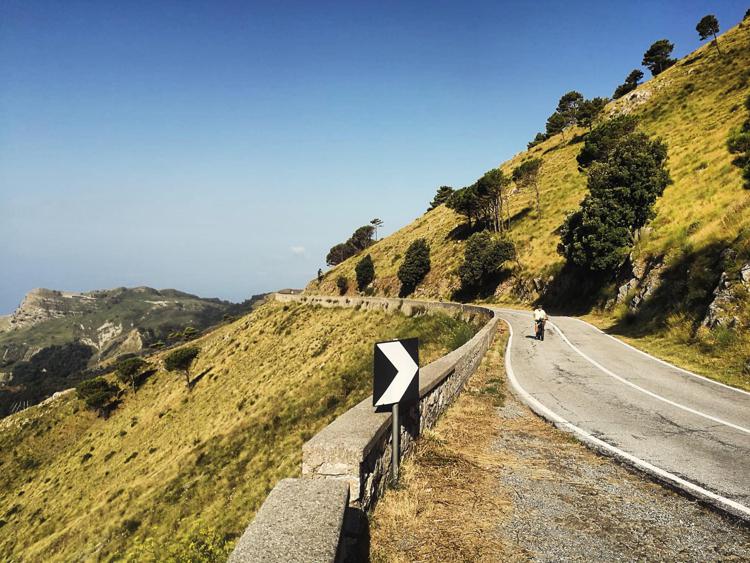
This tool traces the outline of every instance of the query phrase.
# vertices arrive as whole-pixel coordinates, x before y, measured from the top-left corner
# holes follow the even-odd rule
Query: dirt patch
[[[506,391],[501,352],[503,338],[497,340],[457,402],[417,447],[414,456],[404,464],[400,488],[388,492],[377,507],[371,521],[371,556],[373,561],[564,561],[612,560],[623,561],[737,561],[750,559],[750,529],[588,450],[574,438],[539,419]]]

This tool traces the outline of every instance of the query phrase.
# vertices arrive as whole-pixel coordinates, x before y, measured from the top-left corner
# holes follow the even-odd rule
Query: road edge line
[[[566,317],[575,320],[592,328],[602,334],[624,346],[659,363],[688,375],[743,394],[750,395],[750,391],[745,390],[713,379],[709,377],[698,374],[684,368],[675,365],[667,361],[657,357],[626,342],[608,333],[596,326],[578,317]]]
[[[632,388],[667,404],[690,413],[745,433],[750,435],[750,429],[744,427],[702,412],[662,396],[657,393],[648,390],[617,374],[590,357],[570,341],[562,330],[554,323],[554,322],[549,321],[551,326],[560,336],[566,344],[587,361],[600,370],[611,377]]]
[[[506,375],[516,396],[536,414],[560,429],[574,435],[588,447],[599,453],[613,458],[646,474],[657,481],[679,490],[690,496],[708,504],[717,509],[738,518],[746,523],[750,523],[750,508],[732,500],[712,492],[651,464],[597,438],[555,413],[532,396],[522,387],[516,378],[512,367],[511,356],[511,349],[513,338],[513,328],[508,320],[498,315],[509,328],[509,335],[505,352],[505,365]]]

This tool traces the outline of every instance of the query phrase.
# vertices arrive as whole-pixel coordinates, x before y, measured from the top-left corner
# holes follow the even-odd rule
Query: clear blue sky
[[[438,185],[464,186],[521,149],[543,124],[562,93],[575,88],[587,96],[610,95],[654,40],[666,37],[676,43],[675,55],[682,56],[700,45],[694,26],[705,13],[716,13],[724,30],[740,21],[748,1],[597,2],[369,2],[227,2],[151,1],[105,2],[0,0],[0,313],[10,311],[33,286],[77,290],[138,285],[175,288],[239,301],[255,292],[305,284],[322,265],[328,248],[374,217],[383,218],[387,234],[422,214]]]

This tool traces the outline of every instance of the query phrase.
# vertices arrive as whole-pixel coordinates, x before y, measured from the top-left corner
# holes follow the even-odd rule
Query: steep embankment
[[[410,317],[394,313],[319,308],[270,302],[257,308],[254,312],[193,342],[202,350],[191,370],[192,390],[188,390],[181,375],[162,371],[160,356],[150,358],[158,368],[134,394],[127,390],[118,407],[107,420],[86,409],[71,393],[0,421],[0,560],[25,561],[111,560],[127,554],[134,561],[162,561],[171,553],[222,553],[242,531],[277,480],[299,473],[302,443],[369,393],[372,341],[419,335],[423,362],[429,362],[472,337],[475,328],[445,315]]]
[[[750,193],[742,188],[740,173],[725,145],[730,131],[748,118],[742,104],[750,92],[750,25],[746,21],[720,37],[722,56],[708,43],[624,97],[606,105],[605,116],[626,113],[639,117],[639,129],[665,141],[668,146],[668,167],[673,181],[656,204],[656,217],[640,233],[629,265],[601,287],[581,293],[579,284],[560,275],[565,261],[557,252],[559,230],[567,214],[577,209],[586,192],[586,175],[579,171],[576,160],[586,129],[569,129],[500,165],[506,174],[528,157],[544,159],[540,179],[541,215],[535,213],[533,192],[516,192],[510,199],[511,236],[520,257],[509,276],[498,286],[491,301],[522,304],[541,299],[548,308],[594,314],[594,320],[657,354],[704,373],[747,388],[750,371],[750,342],[746,335],[750,314],[747,296],[750,285],[750,268],[744,278],[740,270],[750,262]],[[432,271],[413,294],[418,297],[449,299],[460,286],[456,270],[461,262],[465,243],[461,217],[442,205],[368,249],[376,267],[375,294],[395,295],[400,287],[395,275],[410,242],[424,237],[431,246]],[[357,256],[328,271],[322,282],[312,281],[307,290],[337,294],[336,279],[341,274],[353,280]]]

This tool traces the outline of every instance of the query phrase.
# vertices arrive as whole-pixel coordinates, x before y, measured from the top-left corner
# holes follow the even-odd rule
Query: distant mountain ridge
[[[172,340],[180,340],[196,334],[209,327],[248,310],[252,299],[240,305],[213,298],[203,298],[173,289],[158,290],[149,287],[122,288],[77,292],[38,288],[29,292],[15,311],[0,321],[0,416],[8,415],[13,406],[33,404],[61,389],[71,387],[100,365],[124,354],[140,354],[162,346]]]

